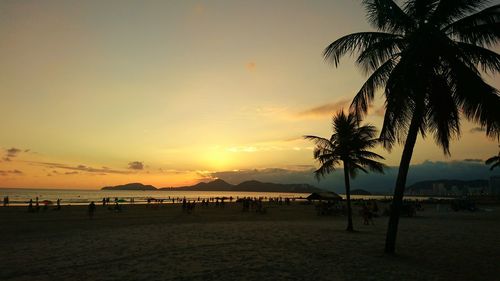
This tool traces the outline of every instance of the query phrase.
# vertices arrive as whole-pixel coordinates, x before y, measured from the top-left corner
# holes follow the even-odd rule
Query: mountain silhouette
[[[109,186],[101,188],[101,190],[157,190],[157,188],[151,185],[144,185],[140,183],[129,183],[129,184],[113,186]]]
[[[160,188],[163,190],[172,190],[195,191],[236,191],[259,192],[290,192],[305,193],[320,192],[325,190],[323,190],[308,184],[289,184],[267,183],[261,182],[254,180],[246,181],[241,183],[237,185],[233,185],[221,179],[217,179],[207,183],[202,182],[191,186],[174,187],[170,187]]]

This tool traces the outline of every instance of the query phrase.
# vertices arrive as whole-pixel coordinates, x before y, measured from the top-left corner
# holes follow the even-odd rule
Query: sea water
[[[0,201],[3,197],[8,196],[10,204],[15,205],[23,205],[28,203],[30,199],[38,198],[40,203],[46,200],[55,203],[57,199],[61,199],[61,204],[71,204],[76,205],[87,204],[92,201],[99,202],[104,198],[109,198],[112,203],[116,198],[124,203],[129,203],[133,197],[134,203],[143,203],[150,199],[164,199],[164,203],[171,203],[173,199],[199,200],[220,197],[233,198],[234,200],[245,197],[258,198],[274,198],[278,197],[287,198],[294,198],[298,199],[307,197],[309,193],[257,192],[243,192],[221,191],[187,191],[165,190],[133,190],[129,191],[123,190],[91,190],[69,189],[35,189],[13,188],[0,188]]]
[[[77,205],[87,204],[92,201],[99,202],[104,198],[109,198],[112,203],[116,198],[124,203],[129,203],[133,197],[134,203],[145,203],[149,199],[164,199],[164,203],[172,203],[172,199],[200,200],[219,197],[233,198],[234,200],[245,197],[269,199],[278,197],[296,199],[304,199],[311,194],[309,193],[263,192],[247,192],[225,191],[204,191],[148,190],[136,190],[132,191],[118,190],[94,190],[72,189],[36,189],[14,188],[0,188],[0,201],[3,197],[8,196],[11,205],[24,205],[28,203],[30,199],[38,198],[40,203],[46,200],[55,203],[57,199],[61,199],[61,204],[68,205],[68,204]],[[351,199],[378,200],[390,200],[393,196],[379,195],[352,195]],[[430,198],[428,197],[404,196],[408,200],[425,200]],[[434,199],[450,199],[448,198],[440,198],[434,197]],[[340,194],[344,199],[346,195]]]

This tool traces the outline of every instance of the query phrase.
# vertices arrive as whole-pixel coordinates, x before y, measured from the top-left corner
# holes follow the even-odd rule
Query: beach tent
[[[308,201],[317,200],[334,201],[338,201],[342,200],[342,197],[337,194],[333,192],[314,192],[305,199],[310,200]]]

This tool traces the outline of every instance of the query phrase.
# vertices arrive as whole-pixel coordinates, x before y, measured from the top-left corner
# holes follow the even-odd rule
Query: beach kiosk
[[[314,205],[318,216],[319,215],[331,215],[338,214],[342,212],[342,207],[339,203],[343,198],[337,194],[333,192],[316,192],[309,195],[306,199],[310,202],[319,201],[319,203]]]
[[[317,201],[315,200],[322,201],[341,201],[342,199],[343,198],[334,192],[314,192],[306,198],[309,201]]]

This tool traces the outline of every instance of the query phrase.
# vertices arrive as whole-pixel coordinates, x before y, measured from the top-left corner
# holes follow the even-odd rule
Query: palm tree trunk
[[[345,185],[346,193],[347,209],[347,213],[348,221],[347,228],[346,230],[351,232],[353,231],[352,212],[350,196],[350,186],[349,169],[348,164],[345,160],[343,163],[344,165],[344,169]]]
[[[420,123],[420,118],[419,114],[415,112],[410,125],[401,160],[392,202],[389,222],[386,236],[385,253],[391,254],[395,252],[395,246],[399,220],[403,199],[409,166],[418,134]]]

